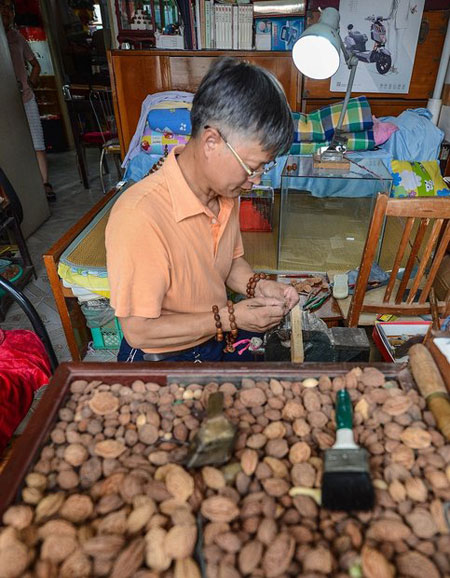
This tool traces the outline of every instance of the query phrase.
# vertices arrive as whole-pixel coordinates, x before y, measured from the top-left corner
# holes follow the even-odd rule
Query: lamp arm
[[[347,139],[341,130],[353,86],[358,60],[354,55],[349,55],[341,40],[341,45],[346,63],[350,70],[350,74],[344,99],[341,111],[329,149],[336,149],[338,145],[341,147],[346,145]]]

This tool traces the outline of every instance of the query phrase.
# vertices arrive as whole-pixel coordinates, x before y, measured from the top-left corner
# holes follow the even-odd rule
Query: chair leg
[[[100,159],[99,168],[99,175],[102,191],[104,195],[105,193],[105,186],[104,182],[103,169],[105,157],[105,148],[102,148]]]
[[[121,180],[122,176],[122,171],[120,159],[120,156],[116,154],[113,154],[114,162],[116,167],[117,175],[118,180]]]
[[[76,144],[77,162],[78,168],[83,185],[85,189],[89,189],[89,180],[87,164],[86,157],[85,148],[80,144]]]
[[[105,148],[102,148],[103,160],[103,165],[105,174],[109,174],[110,172],[108,163],[107,158],[107,153]]]

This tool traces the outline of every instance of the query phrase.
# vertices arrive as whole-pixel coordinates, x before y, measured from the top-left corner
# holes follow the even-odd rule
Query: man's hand
[[[277,299],[284,302],[285,306],[285,315],[299,302],[299,297],[295,288],[291,285],[270,280],[265,279],[258,282],[255,289],[255,297],[269,297]]]
[[[234,310],[235,322],[239,328],[248,331],[262,333],[279,324],[282,320],[286,312],[284,299],[260,297],[244,300],[234,304]],[[224,331],[230,331],[229,317],[227,307],[220,309],[220,316]]]

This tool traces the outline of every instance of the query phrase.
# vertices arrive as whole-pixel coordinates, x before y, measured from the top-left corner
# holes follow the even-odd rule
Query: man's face
[[[7,30],[13,25],[15,16],[14,7],[10,0],[0,0],[0,8],[2,20],[5,30]]]
[[[263,150],[258,141],[251,141],[235,138],[229,142],[222,139],[222,143],[218,148],[217,154],[219,158],[217,175],[220,182],[216,186],[219,190],[216,191],[222,196],[233,198],[237,198],[242,192],[242,190],[250,190],[252,186],[261,182],[261,172],[265,165],[273,160],[273,155]],[[248,171],[256,171],[260,174],[253,176],[248,176]],[[228,145],[231,145],[233,152],[231,149]]]

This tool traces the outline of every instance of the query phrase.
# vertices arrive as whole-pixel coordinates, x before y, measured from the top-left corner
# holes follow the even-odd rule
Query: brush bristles
[[[374,506],[374,490],[369,473],[341,472],[327,472],[323,474],[322,483],[322,507],[331,510],[347,511],[358,510],[371,510]]]

